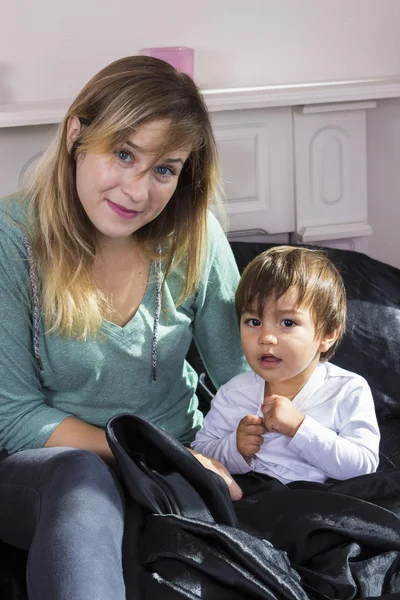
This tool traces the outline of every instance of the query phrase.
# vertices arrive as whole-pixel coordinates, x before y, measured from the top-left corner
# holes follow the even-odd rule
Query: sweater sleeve
[[[329,477],[339,480],[343,480],[376,471],[379,461],[379,448],[380,434],[377,422],[372,394],[366,381],[361,378],[357,378],[357,385],[351,389],[347,390],[337,408],[338,432],[324,426],[311,417],[306,416],[301,426],[289,444],[290,449],[297,451],[311,464],[322,470]]]
[[[250,466],[238,451],[236,443],[236,436],[237,428],[241,418],[241,413],[237,406],[230,400],[228,392],[222,387],[217,393],[212,401],[210,410],[204,419],[202,429],[196,434],[196,438],[192,444],[192,448],[221,462],[228,470],[231,474],[244,474],[252,470]]]
[[[208,254],[201,282],[196,297],[195,307],[196,313],[193,328],[193,334],[198,350],[213,384],[218,388],[236,375],[249,369],[242,351],[238,321],[236,316],[234,298],[239,279],[239,272],[230,246],[225,235],[216,218],[210,212],[208,222]]]
[[[9,226],[3,221],[0,226],[0,339],[1,350],[0,371],[0,446],[11,453],[24,449],[41,447],[60,423],[69,415],[47,405],[42,389],[38,369],[33,352],[31,299],[27,258],[21,234],[15,232],[16,227]]]

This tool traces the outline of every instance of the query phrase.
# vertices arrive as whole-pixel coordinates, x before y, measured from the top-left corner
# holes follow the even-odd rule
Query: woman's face
[[[177,186],[179,176],[190,150],[184,149],[169,152],[153,165],[155,159],[168,134],[169,122],[165,120],[158,120],[143,125],[127,139],[125,143],[112,154],[96,154],[88,152],[77,159],[76,172],[76,186],[80,201],[88,217],[98,231],[101,239],[126,240],[135,232],[158,216],[170,200]],[[67,139],[74,140],[73,133],[67,131]]]

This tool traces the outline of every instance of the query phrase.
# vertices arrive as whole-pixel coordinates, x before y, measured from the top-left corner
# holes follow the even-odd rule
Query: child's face
[[[267,382],[272,384],[292,381],[301,388],[311,375],[319,361],[320,353],[325,351],[334,343],[336,336],[331,335],[324,338],[317,336],[312,315],[309,308],[301,307],[296,308],[297,292],[295,286],[277,300],[272,297],[266,303],[262,317],[257,316],[257,312],[246,312],[242,314],[240,326],[243,350],[250,367]]]

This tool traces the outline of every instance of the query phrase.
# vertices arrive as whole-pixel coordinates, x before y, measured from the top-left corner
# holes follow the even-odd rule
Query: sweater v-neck
[[[155,270],[155,262],[152,260],[149,271],[149,278],[145,292],[141,301],[136,311],[126,324],[122,326],[104,318],[100,329],[110,335],[121,338],[128,337],[134,331],[139,320],[143,318],[143,311],[150,310],[150,304],[152,292],[154,290]]]

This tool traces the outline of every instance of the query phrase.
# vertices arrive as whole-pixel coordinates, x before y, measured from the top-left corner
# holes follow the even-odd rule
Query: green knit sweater
[[[200,284],[195,295],[176,308],[175,304],[182,284],[182,273],[176,270],[168,276],[163,294],[163,306],[158,327],[157,350],[157,381],[152,383],[151,345],[156,296],[155,269],[153,264],[147,290],[137,313],[123,328],[104,319],[99,335],[85,341],[45,332],[42,318],[39,327],[39,349],[44,371],[40,372],[34,356],[33,337],[32,295],[28,272],[27,252],[20,229],[10,221],[6,212],[23,221],[24,210],[15,202],[1,200],[0,208],[0,446],[11,453],[24,449],[41,447],[60,423],[67,417],[73,415],[91,424],[104,428],[109,418],[120,413],[132,413],[143,417],[160,426],[186,444],[191,442],[202,421],[195,394],[197,375],[185,359],[193,336],[210,375],[217,388],[248,367],[242,354],[233,300],[238,280],[238,270],[228,242],[216,219],[210,214],[208,222],[208,249]]]

